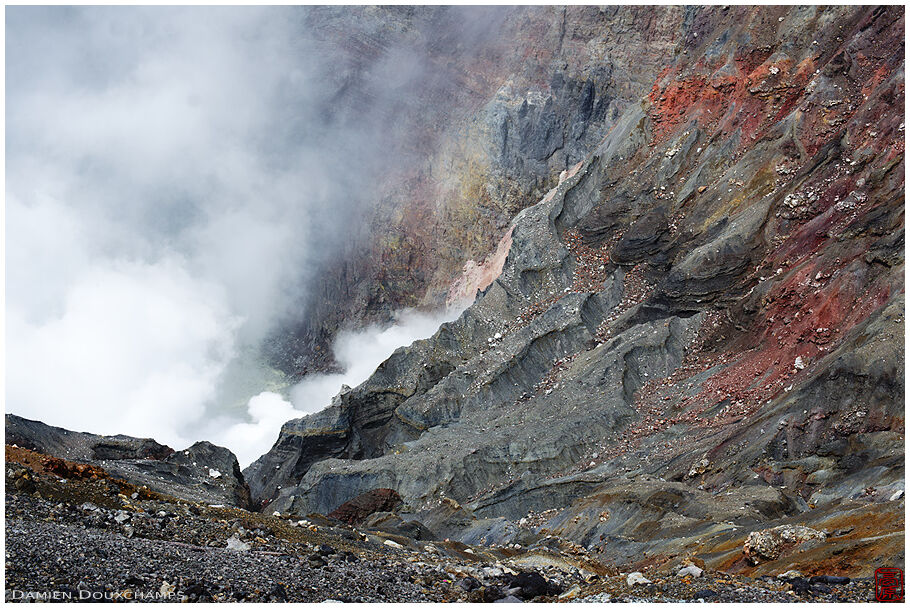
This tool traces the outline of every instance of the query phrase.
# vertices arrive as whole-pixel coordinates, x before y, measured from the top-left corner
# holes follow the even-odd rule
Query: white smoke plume
[[[442,323],[454,320],[461,311],[454,309],[444,314],[430,315],[412,311],[401,311],[395,324],[386,328],[372,326],[360,331],[339,333],[334,345],[334,356],[346,371],[335,374],[315,374],[308,376],[290,390],[290,401],[275,392],[264,391],[250,400],[248,407],[252,422],[232,423],[222,435],[225,443],[235,451],[242,466],[248,465],[269,449],[277,437],[277,431],[285,421],[324,409],[345,384],[353,388],[366,380],[398,347],[432,336]]]
[[[387,107],[351,114],[333,122],[325,118],[342,83],[324,53],[300,24],[299,11],[289,8],[7,7],[6,14],[7,105],[6,228],[6,404],[9,412],[76,430],[149,436],[179,449],[200,438],[228,445],[245,465],[269,448],[284,420],[325,407],[342,382],[356,385],[396,347],[432,333],[440,319],[410,317],[401,327],[343,335],[336,346],[345,374],[309,379],[292,391],[293,406],[276,392],[288,384],[249,355],[305,288],[314,255],[331,256],[331,244],[367,205],[368,183],[390,163]],[[420,57],[403,63],[383,103],[391,104],[422,78]]]

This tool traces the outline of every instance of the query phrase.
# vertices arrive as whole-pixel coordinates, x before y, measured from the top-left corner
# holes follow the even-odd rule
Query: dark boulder
[[[360,524],[369,516],[378,512],[393,512],[403,503],[399,494],[392,489],[380,488],[362,494],[351,500],[344,503],[328,515],[331,517],[352,525]]]
[[[419,521],[415,520],[405,520],[398,514],[386,512],[378,512],[371,515],[362,521],[360,525],[365,528],[383,531],[407,537],[416,540],[428,541],[429,540],[436,540],[437,536],[429,529]]]
[[[849,577],[825,575],[820,575],[816,576],[812,576],[808,581],[813,584],[819,583],[828,585],[835,584],[848,584],[851,580]]]
[[[509,587],[519,589],[518,594],[522,599],[529,600],[541,596],[555,595],[559,593],[560,588],[549,581],[538,572],[520,572],[519,574],[509,576],[507,580]]]

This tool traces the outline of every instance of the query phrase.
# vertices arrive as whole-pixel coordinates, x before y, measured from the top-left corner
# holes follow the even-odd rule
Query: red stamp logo
[[[875,570],[875,600],[881,602],[901,602],[904,598],[904,579],[903,570],[899,568],[887,567],[882,567]]]

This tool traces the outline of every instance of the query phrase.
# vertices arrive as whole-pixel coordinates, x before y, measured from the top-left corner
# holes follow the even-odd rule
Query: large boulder
[[[362,494],[343,504],[329,514],[329,516],[353,525],[361,523],[372,514],[379,512],[394,512],[402,503],[402,499],[394,490],[386,488],[379,488]]]

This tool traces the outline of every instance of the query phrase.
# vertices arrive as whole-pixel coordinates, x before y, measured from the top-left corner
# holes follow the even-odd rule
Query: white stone
[[[904,490],[898,490],[888,499],[891,501],[895,501],[900,499],[904,494]]]
[[[219,479],[222,475],[219,471],[210,468],[208,472],[209,476],[215,479]]]
[[[581,592],[581,587],[576,584],[571,587],[570,589],[559,595],[558,599],[564,600],[568,599],[572,599],[578,596]]]
[[[641,572],[633,572],[628,575],[626,581],[627,585],[631,587],[637,585],[646,585],[651,583],[651,581],[645,577]]]
[[[400,544],[390,539],[384,540],[384,544],[390,547],[400,549],[404,547]]]
[[[691,576],[694,578],[698,578],[702,575],[703,571],[702,569],[695,565],[691,565],[684,568],[680,569],[676,576],[681,577]]]
[[[232,551],[245,552],[250,550],[250,545],[242,541],[235,536],[233,536],[227,540],[227,549]]]

